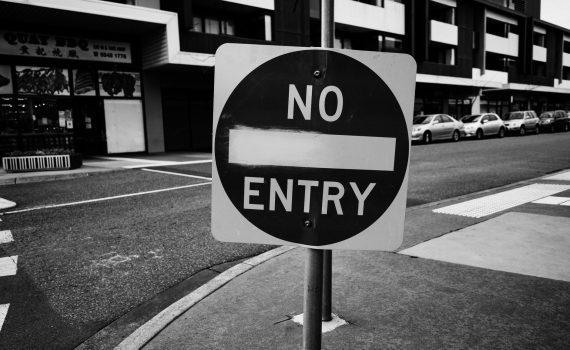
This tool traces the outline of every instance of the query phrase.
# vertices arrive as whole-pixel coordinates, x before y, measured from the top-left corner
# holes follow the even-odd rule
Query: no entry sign
[[[215,238],[222,241],[279,244],[296,244],[327,249],[359,249],[394,250],[401,244],[405,209],[410,145],[410,133],[415,82],[415,63],[409,55],[356,51],[229,44],[221,46],[216,55],[214,110],[214,142],[212,216],[212,231]]]

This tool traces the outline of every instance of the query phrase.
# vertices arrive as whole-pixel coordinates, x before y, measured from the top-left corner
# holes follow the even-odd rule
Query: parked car
[[[412,141],[422,141],[425,143],[429,143],[435,140],[439,140],[448,139],[457,142],[464,133],[463,128],[463,124],[446,114],[432,114],[430,115],[418,115],[413,118]]]
[[[487,113],[483,114],[479,114],[464,116],[460,121],[464,123],[465,137],[476,137],[477,139],[481,139],[487,136],[495,135],[501,138],[505,136],[505,126],[502,120],[494,113]]]
[[[563,110],[557,110],[555,111],[549,111],[543,112],[540,116],[539,126],[542,131],[548,131],[552,132],[557,131],[562,131],[566,132],[570,130],[570,113],[568,113]]]
[[[516,111],[505,114],[503,118],[504,124],[506,128],[507,133],[514,133],[518,134],[522,136],[530,132],[539,133],[539,119],[534,111],[531,110],[527,111]]]

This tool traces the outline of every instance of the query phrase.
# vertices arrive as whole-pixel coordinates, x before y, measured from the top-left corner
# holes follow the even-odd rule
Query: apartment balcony
[[[507,84],[509,81],[509,73],[504,71],[498,71],[486,69],[484,74],[481,74],[481,70],[477,68],[472,68],[472,79],[474,80],[490,82],[503,84]]]
[[[458,44],[458,27],[454,25],[442,22],[431,20],[430,23],[430,40],[441,43],[457,46]]]
[[[570,80],[563,80],[555,79],[554,82],[554,87],[557,88],[561,88],[570,89]]]
[[[564,51],[562,60],[563,66],[565,66],[570,67],[570,53],[565,53]]]
[[[533,60],[542,62],[546,62],[547,60],[547,49],[544,47],[533,45]]]
[[[389,0],[384,0],[384,7],[377,6],[350,0],[337,0],[335,3],[334,14],[336,23],[354,27],[364,28],[377,31],[381,31],[401,35],[405,35],[405,5],[400,3]]]
[[[485,51],[516,57],[518,57],[519,41],[519,37],[517,34],[509,33],[507,38],[491,34],[485,33]]]
[[[180,32],[180,45],[181,51],[214,54],[218,47],[225,43],[259,44],[271,44],[271,42],[259,39],[253,39],[226,35],[210,34],[190,31]]]

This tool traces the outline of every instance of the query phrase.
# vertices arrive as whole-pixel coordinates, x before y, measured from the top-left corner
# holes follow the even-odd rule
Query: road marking
[[[493,214],[558,193],[565,191],[570,189],[570,185],[544,184],[532,184],[527,186],[522,187],[467,201],[444,207],[432,210],[436,213],[448,214],[468,217],[479,218]]]
[[[2,328],[2,327],[6,317],[8,310],[10,304],[0,304],[0,332]]]
[[[566,181],[570,181],[570,171],[566,171],[562,173],[561,173],[551,176],[543,178],[545,180],[553,180]]]
[[[11,208],[17,205],[16,204],[16,203],[12,201],[7,200],[3,198],[0,198],[0,209],[4,209]]]
[[[46,205],[35,207],[12,211],[2,212],[0,215],[21,213],[26,212],[44,209],[48,209],[71,206],[91,203],[100,202],[108,200],[119,199],[124,198],[144,195],[157,193],[177,190],[209,185],[212,183],[210,182],[201,183],[181,186],[180,186],[161,189],[141,192],[121,195],[99,198],[81,201],[66,203],[58,204]]]
[[[10,256],[8,257],[4,257],[0,258],[0,277],[9,276],[15,275],[17,271],[17,262],[18,256]]]
[[[13,237],[10,230],[3,230],[5,231],[0,231],[0,244],[9,243],[10,243],[13,241]]]
[[[131,169],[150,167],[160,167],[164,166],[181,165],[203,164],[212,162],[211,158],[210,160],[206,160],[184,161],[166,161],[159,164],[147,164],[131,165],[125,166],[122,168]]]
[[[570,197],[569,197],[568,197],[548,196],[532,202],[532,203],[539,204],[560,205],[558,204],[566,205],[562,203],[564,203],[570,201]]]
[[[195,178],[197,179],[212,180],[212,178],[202,176],[186,174],[173,172],[159,170],[153,169],[142,168],[141,170],[159,173],[167,174],[171,175],[175,175],[185,177]]]
[[[292,131],[274,131],[255,129],[232,129],[229,133],[229,163],[253,166],[271,166],[340,169],[390,171],[394,171],[394,160],[396,148],[396,138],[323,134],[319,133]],[[362,152],[369,148],[383,151],[379,152]]]

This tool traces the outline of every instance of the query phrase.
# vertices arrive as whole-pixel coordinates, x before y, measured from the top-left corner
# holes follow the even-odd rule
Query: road
[[[156,167],[160,172],[128,170],[70,180],[0,187],[0,196],[18,203],[20,212],[1,216],[0,231],[11,230],[13,242],[0,245],[0,257],[17,256],[17,274],[2,278],[0,285],[0,305],[11,304],[5,322],[0,332],[0,348],[73,348],[131,309],[198,272],[214,265],[255,255],[272,247],[259,245],[219,243],[213,240],[209,232],[210,218],[210,164]],[[438,143],[412,146],[411,152],[408,206],[413,206],[512,183],[570,167],[570,133],[566,133],[451,143]],[[197,175],[197,178],[181,176],[185,174]]]

